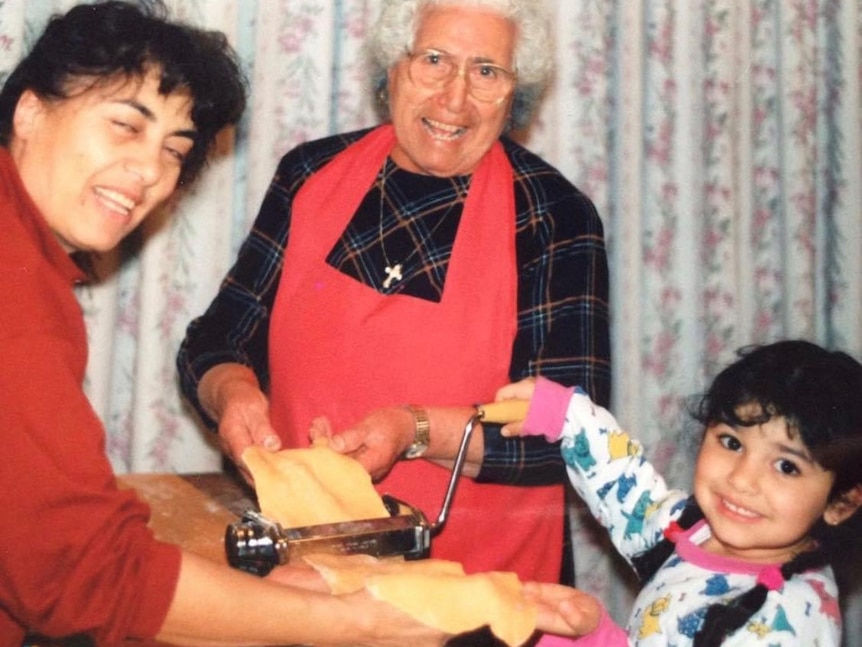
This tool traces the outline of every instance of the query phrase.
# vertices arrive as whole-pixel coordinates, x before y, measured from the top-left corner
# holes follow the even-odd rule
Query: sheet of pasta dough
[[[305,561],[318,570],[334,594],[339,595],[366,588],[376,597],[415,617],[418,621],[452,634],[464,633],[488,625],[497,637],[511,647],[522,645],[535,631],[537,611],[535,605],[522,598],[520,581],[514,573],[485,573],[465,575],[462,566],[455,562],[434,559],[406,561],[399,557],[379,559],[369,555],[340,555],[318,554],[304,556]],[[357,461],[329,449],[323,442],[306,449],[291,449],[273,453],[256,447],[247,448],[242,457],[253,476],[262,513],[285,527],[296,527],[389,516],[366,471]]]
[[[327,554],[314,554],[303,557],[304,561],[317,570],[324,579],[333,594],[340,595],[358,591],[365,587],[366,581],[374,575],[409,573],[419,573],[427,575],[465,575],[462,565],[458,562],[438,559],[427,559],[406,561],[401,557],[378,558],[364,554],[345,555]]]
[[[256,446],[249,447],[242,453],[242,459],[254,478],[256,493],[262,514],[288,528],[390,516],[380,497],[373,487],[370,476],[357,460],[329,449],[323,441],[310,447],[271,452]]]
[[[376,597],[404,611],[423,623],[453,634],[465,633],[487,625],[497,637],[511,647],[522,645],[533,633],[536,627],[537,608],[522,597],[522,587],[516,573],[492,572],[467,575],[406,572],[370,576],[366,581],[366,588]]]

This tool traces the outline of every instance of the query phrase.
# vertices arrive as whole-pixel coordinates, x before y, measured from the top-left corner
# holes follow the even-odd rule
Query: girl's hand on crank
[[[516,400],[524,400],[529,401],[532,397],[535,390],[535,378],[530,377],[517,382],[508,384],[500,388],[495,395],[495,401]],[[501,435],[505,437],[513,437],[522,435],[523,431],[523,420],[518,422],[508,423],[501,427]]]

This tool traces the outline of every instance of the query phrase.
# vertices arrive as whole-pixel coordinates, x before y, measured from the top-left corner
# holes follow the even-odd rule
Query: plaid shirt
[[[509,370],[512,381],[539,374],[566,385],[580,385],[600,404],[607,405],[610,392],[610,357],[608,319],[608,273],[601,221],[592,202],[546,162],[505,137],[502,143],[513,168],[515,184],[516,250],[518,262],[518,327]],[[252,228],[218,294],[204,314],[191,322],[177,358],[182,390],[208,424],[212,425],[197,400],[197,385],[204,372],[222,362],[237,362],[253,368],[265,390],[268,385],[268,324],[283,266],[283,256],[289,234],[292,200],[305,180],[368,130],[327,137],[298,146],[283,157]],[[388,219],[405,201],[381,205],[379,184],[387,173],[386,195],[389,200],[393,169],[390,161],[327,259],[330,264],[384,293],[402,291],[438,301],[469,178],[431,179],[436,186],[426,200],[409,200],[412,209],[384,237],[379,225],[383,206]],[[527,485],[564,482],[564,467],[558,447],[538,438],[502,439],[497,426],[485,425],[485,455],[478,481]],[[396,260],[397,250],[408,250],[404,280],[384,289],[381,260]],[[438,227],[430,224],[444,214],[449,224]]]

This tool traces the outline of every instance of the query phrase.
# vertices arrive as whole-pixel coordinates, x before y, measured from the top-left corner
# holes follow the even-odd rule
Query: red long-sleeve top
[[[87,342],[83,317],[72,286],[84,277],[48,228],[23,186],[8,151],[0,147],[0,392],[0,598],[0,647],[19,647],[26,633],[55,637],[83,634],[93,636],[99,645],[113,645],[128,637],[152,638],[161,626],[174,593],[180,566],[179,548],[156,541],[146,525],[150,510],[130,490],[118,490],[112,468],[104,452],[104,430],[82,389],[87,357]]]

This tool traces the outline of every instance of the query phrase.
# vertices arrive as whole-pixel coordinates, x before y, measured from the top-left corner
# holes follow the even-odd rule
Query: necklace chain
[[[381,286],[384,290],[389,289],[393,284],[403,280],[403,271],[406,264],[416,256],[446,220],[456,206],[461,203],[460,192],[456,191],[456,198],[445,213],[440,216],[433,227],[422,239],[421,243],[414,246],[413,250],[399,262],[393,264],[387,253],[383,230],[385,195],[385,187],[388,176],[395,172],[396,166],[392,171],[386,172],[390,161],[386,160],[379,174],[379,189],[380,193],[379,208],[378,238],[384,259],[384,270],[386,277]],[[399,220],[398,215],[394,214],[395,220]]]

